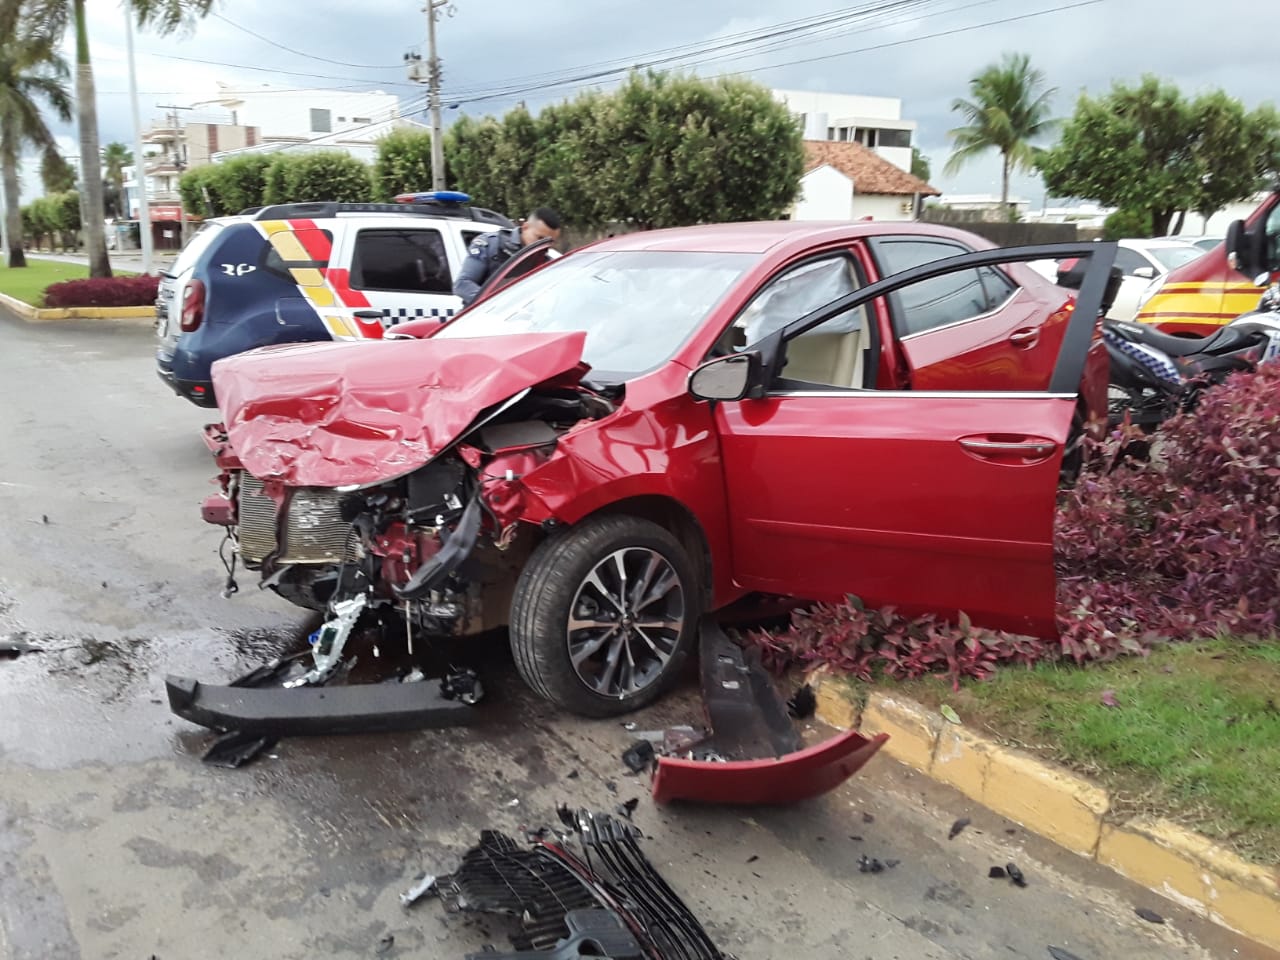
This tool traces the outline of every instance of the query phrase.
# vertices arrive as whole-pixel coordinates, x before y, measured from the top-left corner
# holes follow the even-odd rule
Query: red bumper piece
[[[201,511],[203,520],[208,523],[220,526],[230,526],[235,523],[233,505],[227,497],[221,494],[211,494],[202,501]]]
[[[858,771],[880,748],[889,736],[882,733],[868,740],[856,731],[850,731],[820,744],[776,758],[721,762],[660,757],[653,785],[653,799],[660,804],[674,800],[743,805],[785,805],[812,798],[834,789]]]

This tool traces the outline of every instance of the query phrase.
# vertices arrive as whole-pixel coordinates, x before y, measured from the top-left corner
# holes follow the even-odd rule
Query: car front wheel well
[[[710,609],[713,589],[711,552],[703,528],[691,511],[676,500],[656,495],[632,497],[614,502],[583,518],[608,515],[626,515],[648,520],[670,531],[677,539],[695,565],[699,584],[703,593],[703,609]]]

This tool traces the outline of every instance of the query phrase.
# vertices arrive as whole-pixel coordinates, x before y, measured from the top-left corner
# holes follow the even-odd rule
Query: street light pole
[[[429,51],[428,70],[429,98],[431,118],[431,155],[432,189],[438,191],[445,189],[445,184],[440,95],[441,70],[436,41],[436,17],[438,9],[447,5],[450,0],[427,0],[426,11],[428,22],[428,43]]]
[[[144,157],[142,149],[142,136],[137,88],[133,37],[132,4],[125,3],[124,7],[129,75],[129,87],[134,131],[134,165],[139,204],[139,229],[143,260],[143,274],[153,273],[153,243]]]

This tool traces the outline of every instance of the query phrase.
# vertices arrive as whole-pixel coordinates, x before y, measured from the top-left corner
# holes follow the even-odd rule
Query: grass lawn
[[[1081,772],[1110,789],[1117,814],[1161,815],[1198,830],[1254,862],[1280,863],[1280,643],[1225,640],[1162,647],[1145,659],[1130,659],[1081,669],[1063,664],[1004,669],[987,682],[966,682],[957,694],[942,677],[893,685],[930,706],[951,705],[966,725]]]
[[[84,278],[88,276],[88,268],[84,265],[36,259],[28,255],[26,268],[10,269],[5,262],[0,262],[0,291],[34,306],[40,306],[43,301],[43,291],[49,284],[65,280]]]
[[[88,269],[86,265],[39,259],[28,254],[27,267],[18,269],[9,268],[6,263],[8,257],[0,257],[0,292],[24,301],[30,305],[40,307],[43,303],[43,293],[46,287],[55,282],[88,277]],[[133,276],[131,272],[114,270],[115,276]]]

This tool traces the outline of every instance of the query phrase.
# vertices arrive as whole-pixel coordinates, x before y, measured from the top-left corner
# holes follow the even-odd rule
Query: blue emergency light
[[[419,192],[403,193],[394,197],[394,202],[407,204],[435,202],[442,203],[456,203],[460,204],[469,203],[471,199],[470,195],[457,191],[431,191],[427,192]]]

